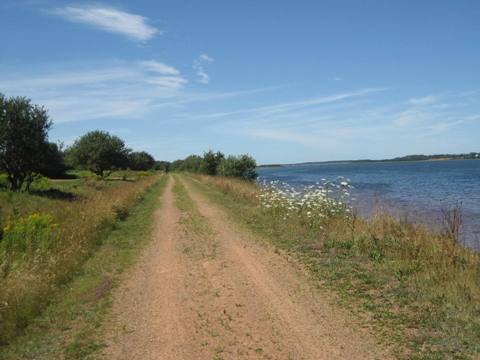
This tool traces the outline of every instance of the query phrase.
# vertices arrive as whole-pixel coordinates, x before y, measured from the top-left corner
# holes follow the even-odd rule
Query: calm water
[[[386,208],[395,215],[405,217],[414,222],[421,222],[437,228],[441,226],[442,212],[458,202],[462,204],[464,216],[464,223],[462,233],[462,239],[467,245],[480,249],[480,160],[455,160],[449,161],[370,163],[319,164],[303,165],[296,165],[272,168],[258,168],[260,179],[271,180],[279,180],[294,185],[307,185],[312,184],[324,178],[330,180],[343,176],[350,179],[354,188],[353,195],[356,199],[353,204],[364,214],[368,216],[380,205]]]

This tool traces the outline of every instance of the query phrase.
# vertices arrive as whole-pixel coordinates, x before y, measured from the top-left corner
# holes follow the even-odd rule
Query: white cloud
[[[210,78],[209,74],[205,71],[205,64],[214,62],[214,59],[207,54],[203,53],[205,54],[201,54],[197,60],[195,60],[193,66],[196,71],[196,74],[198,78],[198,82],[202,83],[203,84],[207,84],[210,82]]]
[[[214,59],[207,54],[201,54],[199,58],[200,60],[210,63],[214,61]]]
[[[432,95],[427,95],[429,96],[426,96],[418,98],[413,98],[409,100],[409,103],[413,105],[431,105],[437,102],[438,101],[437,97]]]
[[[143,67],[147,70],[158,73],[164,75],[179,75],[179,71],[173,67],[170,66],[160,62],[153,60],[149,60],[151,61],[142,61],[138,62],[139,65]]]
[[[129,13],[112,7],[93,5],[88,6],[68,6],[53,10],[54,14],[62,17],[68,21],[90,25],[108,32],[120,34],[134,40],[144,42],[149,40],[161,31],[150,25],[147,18],[137,14]]]

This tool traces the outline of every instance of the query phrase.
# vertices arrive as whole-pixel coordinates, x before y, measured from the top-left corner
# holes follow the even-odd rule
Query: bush
[[[142,170],[144,171],[152,169],[155,164],[155,160],[152,155],[146,152],[133,152],[128,155],[128,164],[130,169],[135,170]]]
[[[112,208],[113,213],[114,213],[116,221],[117,220],[122,221],[126,220],[129,214],[129,211],[127,207],[125,206],[118,205],[114,205]]]
[[[221,161],[218,167],[217,174],[228,177],[235,177],[242,178],[248,180],[252,180],[257,177],[256,168],[256,161],[251,156],[244,154],[246,155],[234,156],[229,156]]]
[[[46,190],[51,189],[52,185],[52,181],[50,179],[39,174],[37,174],[34,176],[34,180],[32,184],[35,190]]]
[[[7,220],[3,228],[3,238],[0,244],[0,251],[5,259],[15,258],[19,256],[31,255],[37,253],[41,253],[54,246],[59,237],[58,227],[54,224],[52,215],[47,214],[35,213],[22,218],[11,217]]]
[[[145,171],[138,171],[136,174],[139,178],[144,177],[152,176],[154,174],[153,172]]]
[[[204,173],[208,175],[216,175],[217,173],[218,167],[219,165],[225,157],[223,153],[219,152],[215,153],[211,150],[207,151],[209,152],[205,152],[202,160],[201,169],[202,173]]]

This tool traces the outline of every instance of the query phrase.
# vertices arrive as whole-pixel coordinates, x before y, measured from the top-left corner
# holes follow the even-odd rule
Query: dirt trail
[[[177,225],[180,214],[175,206],[172,190],[172,183],[170,179],[162,201],[162,205],[155,215],[157,220],[154,233],[154,239],[145,250],[141,259],[131,272],[116,294],[113,306],[113,322],[108,326],[109,344],[107,350],[108,356],[113,359],[184,359],[182,346],[185,340],[186,332],[182,319],[182,298],[184,291],[183,282],[186,275],[181,259],[175,252],[178,232]]]
[[[224,213],[182,180],[205,222],[210,225],[211,231],[196,231],[189,226],[188,218],[176,208],[172,187],[174,179],[170,179],[158,217],[155,237],[138,263],[115,296],[112,321],[108,328],[109,342],[104,354],[111,359],[362,359],[384,359],[389,357],[380,352],[370,334],[349,319],[348,315],[338,309],[308,282],[301,268],[275,252],[269,246],[261,245],[228,220]]]

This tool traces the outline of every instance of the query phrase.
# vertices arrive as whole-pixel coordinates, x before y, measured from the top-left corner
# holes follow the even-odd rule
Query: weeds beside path
[[[126,269],[136,258],[140,250],[149,239],[152,227],[153,211],[158,205],[158,198],[165,188],[167,177],[162,177],[160,181],[146,192],[140,202],[129,210],[128,216],[124,220],[116,222],[114,228],[109,232],[103,233],[102,244],[74,275],[73,280],[65,287],[57,292],[50,300],[50,304],[40,317],[36,318],[26,330],[24,335],[17,338],[9,346],[0,349],[0,359],[4,360],[23,359],[82,359],[95,358],[93,354],[104,345],[101,337],[103,320],[110,306],[110,294],[112,289],[118,283],[120,273]]]

